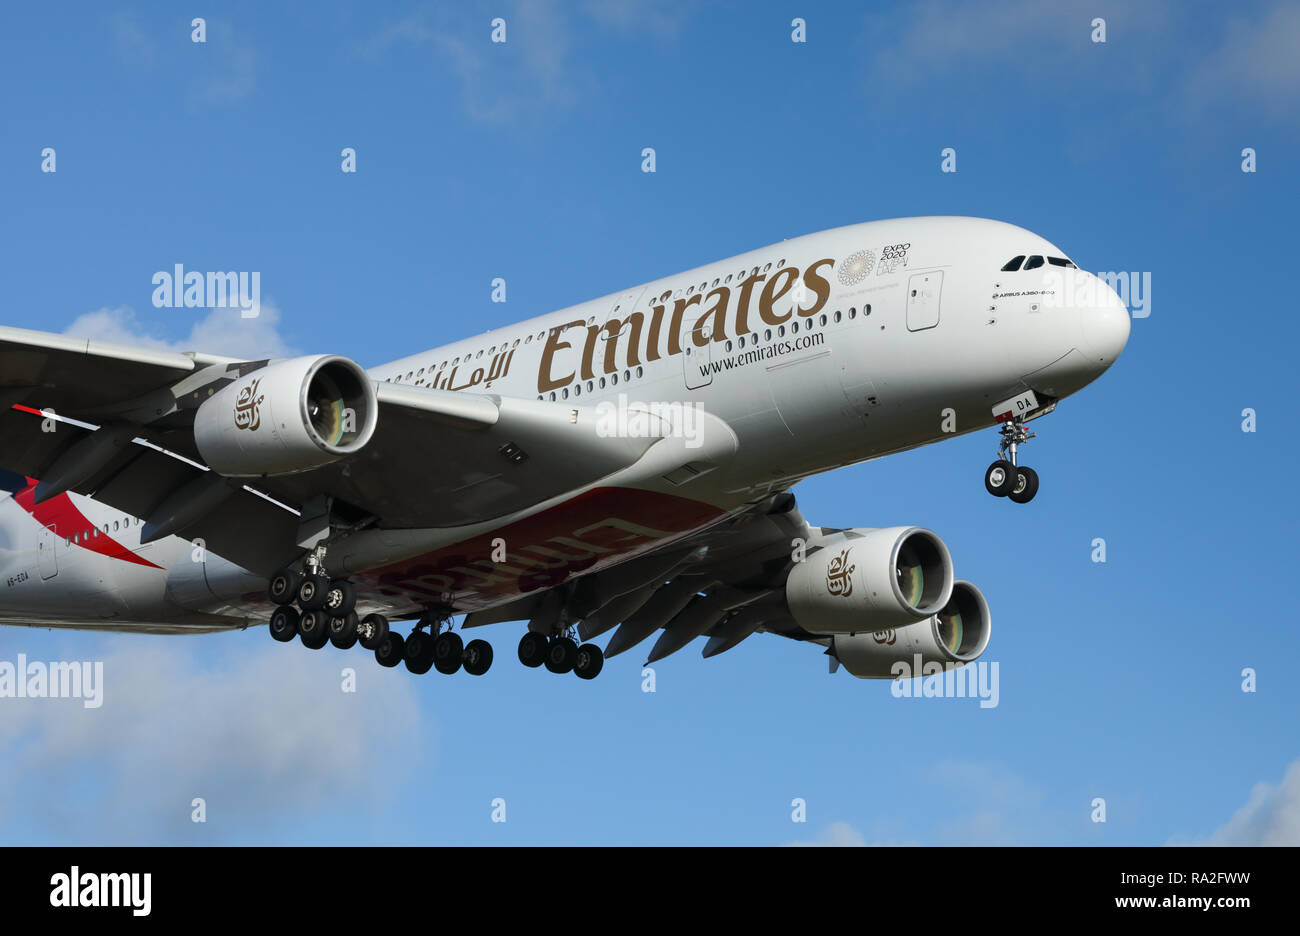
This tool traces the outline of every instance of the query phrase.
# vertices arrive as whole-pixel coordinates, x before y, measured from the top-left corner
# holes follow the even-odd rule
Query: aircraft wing
[[[268,363],[137,348],[18,329],[0,328],[0,431],[6,441],[0,453],[0,467],[47,482],[37,497],[68,490],[89,495],[144,520],[149,539],[170,533],[205,540],[209,549],[251,570],[268,574],[300,553],[302,518],[326,504],[351,523],[392,528],[453,527],[503,517],[617,474],[642,461],[648,473],[667,473],[708,453],[680,451],[680,441],[660,434],[637,438],[601,432],[593,408],[459,391],[439,390],[372,381],[378,412],[374,433],[361,450],[315,469],[268,477],[229,479],[207,469],[194,442],[194,412],[206,397]],[[734,446],[734,437],[723,425],[714,442]]]
[[[616,627],[604,653],[609,657],[630,649],[658,631],[660,635],[645,656],[650,664],[680,649],[701,635],[709,637],[702,654],[707,657],[726,651],[758,631],[826,644],[826,640],[801,630],[789,614],[784,599],[784,582],[799,542],[807,543],[814,535],[789,492],[781,492],[761,500],[727,520],[667,548],[551,590],[466,616],[465,628],[513,620],[530,620],[530,627],[547,632],[553,625],[578,623],[578,635],[588,641]]]

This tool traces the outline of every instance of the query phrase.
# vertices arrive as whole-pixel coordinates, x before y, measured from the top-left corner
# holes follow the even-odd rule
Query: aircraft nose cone
[[[1130,318],[1126,306],[1110,286],[1103,281],[1098,280],[1097,285],[1098,302],[1080,308],[1081,328],[1084,350],[1095,362],[1107,367],[1116,360],[1125,347],[1130,333]]]

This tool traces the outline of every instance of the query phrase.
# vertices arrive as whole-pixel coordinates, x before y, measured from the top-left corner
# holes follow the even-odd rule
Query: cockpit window
[[[1001,269],[1003,271],[1015,271],[1019,269],[1021,264],[1025,260],[1025,255],[1018,255],[1006,263]]]
[[[1066,258],[1052,257],[1048,257],[1047,260],[1051,265],[1077,269],[1077,266],[1067,259]]]
[[[1035,269],[1044,265],[1044,258],[1039,255],[1033,255],[1029,257],[1024,266],[1025,271]]]

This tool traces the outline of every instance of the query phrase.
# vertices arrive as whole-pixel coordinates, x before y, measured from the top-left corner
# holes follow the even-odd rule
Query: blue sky
[[[0,700],[0,840],[8,842],[349,843],[1159,843],[1300,841],[1300,692],[1293,615],[1296,428],[1293,297],[1300,13],[1289,4],[941,2],[897,9],[850,3],[499,3],[318,5],[307,10],[255,3],[11,6],[0,13],[0,181],[6,324],[230,353],[338,352],[370,365],[790,237],[857,221],[921,214],[968,214],[1008,220],[1048,237],[1085,269],[1151,272],[1151,307],[1113,371],[1038,424],[1025,458],[1043,477],[1036,501],[1016,510],[981,490],[996,438],[989,432],[809,480],[795,490],[810,522],[836,527],[917,524],[936,530],[992,604],[1001,704],[892,698],[888,684],[829,675],[817,650],[762,635],[706,662],[692,646],[656,666],[656,692],[645,693],[635,652],[612,660],[592,684],[516,665],[517,624],[492,628],[498,663],[484,680],[381,670],[362,654],[275,645],[263,631],[179,639],[0,629],[0,657],[105,660],[105,707]],[[193,270],[260,270],[266,315],[242,324],[151,305],[151,275],[181,262]],[[492,17],[506,17],[508,42],[488,42]],[[339,691],[344,665],[357,667],[358,693]],[[207,17],[207,43],[189,41],[194,14]],[[490,303],[490,281],[505,277],[510,301]],[[357,149],[357,173],[340,172],[341,148]],[[940,173],[942,148],[957,150],[957,173]],[[207,800],[207,823],[189,821],[194,796]],[[807,43],[790,42],[793,17],[807,20]],[[40,172],[42,148],[56,149],[57,173]],[[657,173],[639,171],[645,146],[657,150]],[[1107,822],[1090,822],[1093,797],[1106,798]],[[1258,692],[1241,692],[1243,668],[1257,670]],[[1256,150],[1258,172],[1241,172],[1244,147]],[[807,823],[791,822],[793,799],[807,801]],[[1106,18],[1107,42],[1089,41],[1097,16]],[[1257,432],[1240,430],[1244,408],[1257,410]],[[1091,562],[1094,538],[1106,539],[1107,562]],[[507,822],[490,821],[495,797],[504,798]]]

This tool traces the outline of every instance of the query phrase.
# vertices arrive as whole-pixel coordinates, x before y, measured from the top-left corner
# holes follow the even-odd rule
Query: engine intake
[[[917,527],[895,527],[882,529],[855,529],[821,534],[810,543],[808,555],[791,569],[786,584],[786,599],[791,614],[802,629],[819,634],[844,634],[870,632],[907,625],[939,613],[949,601],[953,586],[953,566],[945,543],[933,532]]]
[[[962,665],[972,662],[984,653],[991,635],[991,616],[987,602],[978,588],[965,580],[954,583],[951,597],[940,612],[925,620],[897,628],[884,629],[870,634],[837,635],[832,639],[831,652],[849,672],[856,677],[887,679],[923,675],[916,664]]]
[[[208,465],[219,474],[235,477],[253,477],[294,473],[319,467],[360,450],[370,439],[377,423],[378,404],[374,386],[365,371],[353,361],[339,356],[319,355],[278,361],[238,378],[203,403],[195,414],[194,433],[196,446]]]

